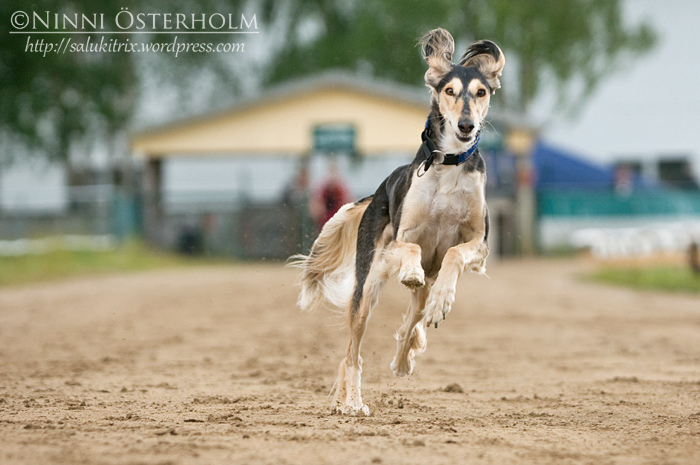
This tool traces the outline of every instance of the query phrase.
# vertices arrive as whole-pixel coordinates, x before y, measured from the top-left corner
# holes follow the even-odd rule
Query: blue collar
[[[468,150],[457,155],[458,159],[456,164],[458,165],[463,163],[467,161],[467,159],[477,151],[481,136],[480,130],[477,134],[476,139],[472,147],[471,146]],[[447,164],[444,161],[443,164]],[[447,158],[447,153],[446,156]]]
[[[423,143],[420,150],[426,152],[424,161],[422,162],[423,166],[423,173],[428,170],[435,160],[436,155],[443,152],[438,150],[434,142],[431,137],[431,131],[429,126],[430,120],[429,117],[426,123],[425,128],[421,136]],[[481,132],[477,133],[475,142],[467,151],[457,154],[444,154],[444,159],[438,163],[445,165],[460,165],[466,162],[472,155],[478,151],[478,146],[481,136]]]

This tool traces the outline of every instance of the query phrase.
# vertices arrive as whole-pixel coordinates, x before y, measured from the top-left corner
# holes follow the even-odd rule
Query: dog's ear
[[[505,64],[505,57],[502,51],[495,43],[488,40],[482,40],[471,45],[459,61],[459,65],[467,67],[476,67],[486,78],[493,92],[497,89],[501,87],[499,77],[502,73],[503,68]]]
[[[445,29],[439,28],[430,31],[423,36],[419,42],[423,56],[429,67],[425,74],[425,82],[429,87],[436,88],[440,81],[453,67],[451,60],[455,47],[454,40],[451,34]]]

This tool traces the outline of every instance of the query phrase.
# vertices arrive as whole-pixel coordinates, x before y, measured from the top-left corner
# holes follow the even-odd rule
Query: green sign
[[[314,146],[315,151],[328,152],[338,152],[353,153],[355,150],[355,130],[352,125],[338,124],[317,125],[313,130]]]

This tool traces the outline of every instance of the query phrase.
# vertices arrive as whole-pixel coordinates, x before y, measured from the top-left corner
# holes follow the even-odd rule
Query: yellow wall
[[[328,123],[349,123],[354,124],[357,138],[356,146],[362,154],[370,156],[389,151],[415,151],[421,143],[420,136],[429,110],[427,92],[424,106],[388,98],[382,98],[356,90],[339,88],[329,88],[270,101],[216,116],[185,124],[179,124],[136,135],[132,141],[132,147],[135,152],[151,157],[184,154],[231,154],[235,152],[267,154],[302,154],[312,147],[312,132],[315,125]]]

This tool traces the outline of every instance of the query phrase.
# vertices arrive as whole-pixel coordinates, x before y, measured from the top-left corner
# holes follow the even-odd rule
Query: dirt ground
[[[461,464],[695,464],[700,463],[700,299],[696,296],[632,291],[578,280],[575,276],[590,266],[584,262],[560,259],[489,262],[490,279],[469,274],[460,280],[455,307],[438,329],[428,329],[428,351],[418,358],[414,375],[396,379],[389,369],[395,348],[394,334],[408,301],[408,292],[397,285],[388,285],[374,314],[363,347],[364,367],[363,392],[371,417],[346,417],[330,413],[328,394],[348,339],[342,320],[328,312],[305,314],[295,309],[295,271],[276,265],[217,266],[85,279],[1,289],[0,299],[0,464],[395,464],[400,463]]]

